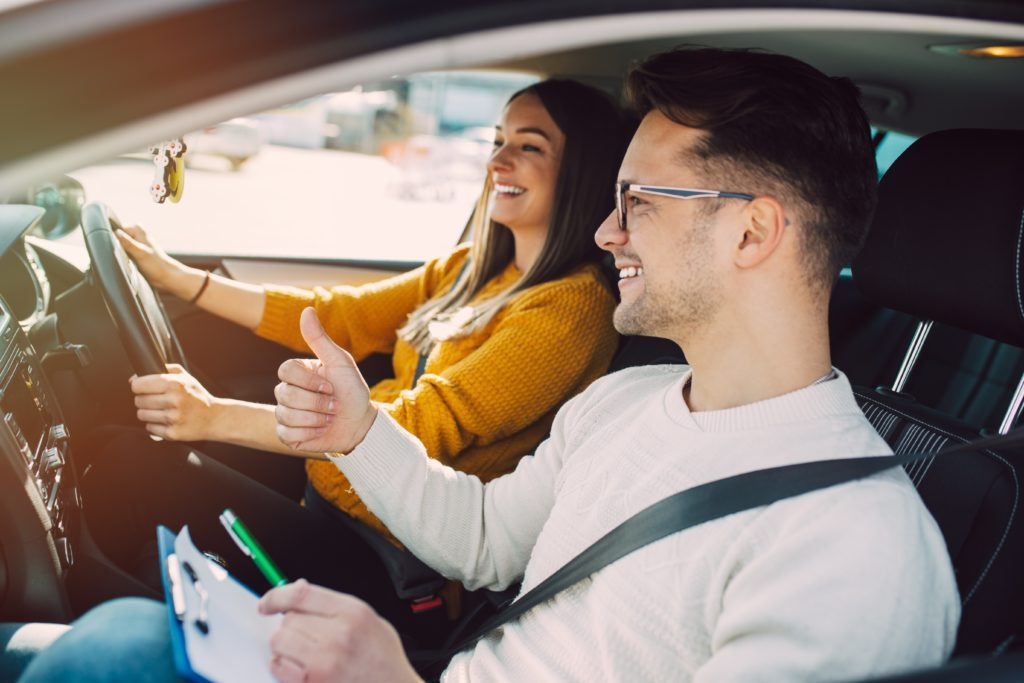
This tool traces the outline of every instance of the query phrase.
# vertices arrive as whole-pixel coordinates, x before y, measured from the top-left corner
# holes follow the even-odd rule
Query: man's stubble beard
[[[675,277],[667,281],[663,278],[661,287],[651,288],[645,278],[643,292],[631,303],[619,303],[614,312],[614,326],[620,334],[653,336],[677,340],[694,326],[708,324],[720,307],[722,295],[713,267],[712,215],[702,215],[694,229],[681,236],[677,247],[678,253],[684,255]]]

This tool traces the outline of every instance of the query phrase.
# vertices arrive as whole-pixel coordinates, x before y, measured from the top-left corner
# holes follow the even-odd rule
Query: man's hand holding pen
[[[259,601],[259,611],[263,614],[284,613],[281,625],[271,638],[271,674],[284,683],[343,681],[347,683],[421,681],[406,658],[397,632],[366,603],[352,596],[310,584],[302,578],[293,583],[270,590]]]
[[[372,425],[378,409],[370,400],[368,387],[350,354],[338,346],[327,336],[314,310],[308,307],[301,313],[300,330],[316,359],[309,360],[291,359],[280,365],[278,376],[281,381],[275,389],[277,429],[278,436],[283,443],[298,450],[347,453],[360,443]]]

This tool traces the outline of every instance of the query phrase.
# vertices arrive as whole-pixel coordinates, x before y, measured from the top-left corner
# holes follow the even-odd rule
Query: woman
[[[627,133],[621,113],[605,94],[576,82],[550,79],[513,94],[498,125],[485,191],[474,215],[473,242],[410,273],[371,285],[306,291],[283,287],[247,285],[192,269],[167,257],[136,227],[120,231],[122,244],[153,284],[293,349],[307,351],[297,329],[300,310],[312,304],[334,340],[359,359],[373,352],[392,352],[394,375],[371,388],[371,397],[420,440],[434,458],[487,480],[508,471],[543,438],[559,405],[605,372],[618,341],[610,320],[615,301],[602,276],[592,232],[611,209],[611,191]],[[151,539],[155,522],[176,528],[187,522],[197,543],[232,560],[232,570],[260,585],[217,524],[215,511],[231,505],[293,576],[303,576],[359,594],[378,591],[364,565],[375,561],[355,536],[317,514],[324,502],[386,533],[334,466],[319,454],[307,454],[307,510],[270,497],[264,487],[186,448],[160,458],[111,455],[96,462],[82,481],[103,547],[124,566],[140,539]],[[272,407],[213,397],[183,369],[172,368],[169,374],[132,378],[139,418],[150,433],[171,440],[212,440],[292,454],[277,438]],[[193,490],[187,501],[177,492],[182,486]]]

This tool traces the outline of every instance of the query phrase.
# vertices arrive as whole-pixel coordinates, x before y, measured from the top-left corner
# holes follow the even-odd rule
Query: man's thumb
[[[349,354],[340,347],[326,334],[315,310],[311,307],[307,307],[302,312],[300,318],[300,332],[313,353],[327,366],[336,367],[340,365],[349,365],[353,363]]]

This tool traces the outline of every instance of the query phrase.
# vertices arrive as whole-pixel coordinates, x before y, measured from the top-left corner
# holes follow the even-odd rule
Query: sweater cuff
[[[296,288],[276,286],[264,283],[264,306],[263,315],[255,331],[257,335],[276,341],[302,339],[298,327],[298,320],[301,312],[305,307],[313,305],[314,298],[310,292]]]
[[[360,495],[386,487],[396,479],[396,475],[408,474],[410,468],[427,461],[426,450],[421,442],[397,423],[385,410],[379,410],[373,424],[360,444],[347,455],[325,453],[326,457],[342,472]]]

